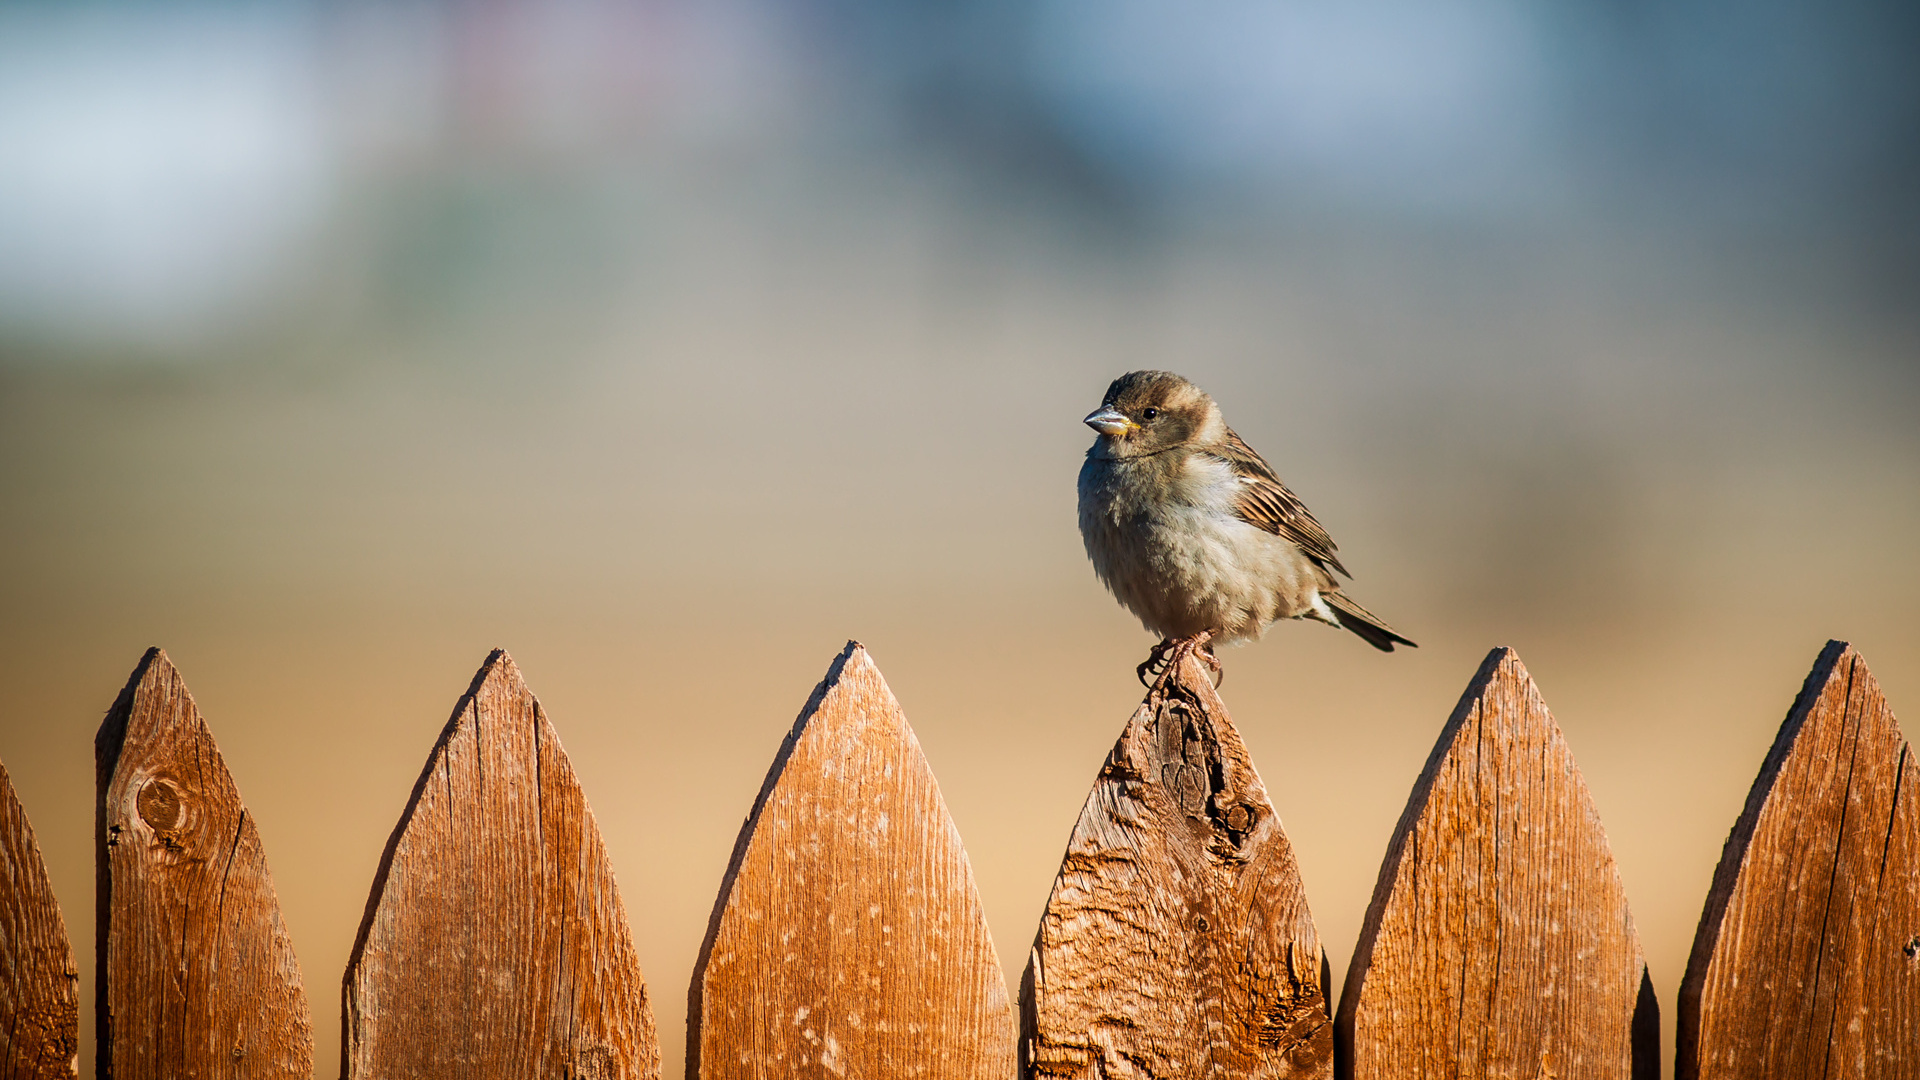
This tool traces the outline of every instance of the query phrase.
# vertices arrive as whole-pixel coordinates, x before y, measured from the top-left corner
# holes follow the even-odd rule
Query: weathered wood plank
[[[79,975],[58,903],[53,894],[36,839],[4,766],[0,766],[0,1080],[43,1080],[78,1076]]]
[[[96,737],[98,878],[97,1014],[99,1074],[119,1080],[170,1080],[181,1077],[309,1078],[312,1073],[311,1024],[297,961],[283,921],[257,829],[183,681],[164,653],[156,648],[145,654]]]
[[[1189,656],[1151,692],[1129,720],[1103,767],[1076,824],[1033,946],[1022,989],[1022,1072],[1029,1077],[1329,1078],[1333,1072],[1333,1035],[1323,976],[1325,962],[1291,847],[1229,714],[1197,662]]]
[[[944,1080],[1007,1080],[1014,1072],[1014,1024],[1005,981],[992,945],[964,850],[931,771],[898,704],[863,647],[850,642],[811,697],[784,741],[736,844],[689,989],[689,1080],[811,1076]]]
[[[651,1007],[600,832],[552,725],[506,653],[496,650],[484,663],[441,734],[385,851],[343,982],[343,1075],[347,1080],[536,1077],[649,1080],[659,1075],[659,1054]]]
[[[1739,1080],[1769,1078],[1920,1078],[1920,799],[1914,754],[1865,661],[1849,645],[1836,641],[1826,645],[1782,726],[1728,839],[1705,906],[1680,994],[1676,1072],[1678,1080]]]
[[[1336,1025],[1342,1078],[1460,1077],[1657,1078],[1657,1012],[1637,935],[1601,823],[1564,739],[1517,655],[1498,648],[1485,660],[1439,737],[1391,840],[1346,981]]]

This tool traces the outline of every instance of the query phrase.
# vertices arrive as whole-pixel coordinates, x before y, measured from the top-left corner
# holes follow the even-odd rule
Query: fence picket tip
[[[935,1076],[957,1080],[1005,1080],[1015,1069],[1013,1009],[960,839],[907,719],[863,645],[847,642],[784,738],[735,844],[689,986],[687,1075],[692,1080],[761,1076],[769,1064],[796,1070],[815,1062],[827,1073],[864,1076]]]
[[[305,1080],[312,1072],[311,1020],[298,965],[274,890],[258,832],[211,733],[178,671],[162,649],[149,648],[96,732],[96,1030],[99,1070],[120,1080],[225,1074],[239,1068],[252,1076]]]
[[[1333,1050],[1326,956],[1315,930],[1290,842],[1227,710],[1198,661],[1187,655],[1132,713],[1095,779],[1069,840],[1021,980],[1022,1077],[1154,1075],[1328,1078],[1333,1074]]]
[[[0,977],[7,983],[0,991],[0,1077],[39,1080],[78,1076],[79,1046],[79,974],[60,907],[53,892],[36,837],[4,764],[0,764],[0,913]]]
[[[1864,659],[1847,641],[1831,640],[1822,648],[1769,748],[1725,844],[1705,901],[1680,991],[1675,1073],[1677,1080],[1728,1080],[1791,1075],[1822,1076],[1835,1060],[1874,1075],[1912,1080],[1920,1074],[1920,948],[1920,787],[1914,776],[1914,753]]]
[[[404,1075],[428,1079],[469,1075],[590,1077],[597,1080],[658,1080],[660,1060],[652,1013],[620,896],[597,824],[553,726],[505,649],[488,653],[436,739],[383,855],[342,981],[342,1080]],[[478,967],[492,976],[479,983],[465,976]],[[458,1013],[441,1007],[449,998],[462,1001]]]
[[[1389,842],[1349,969],[1336,1021],[1339,1076],[1344,1080],[1392,1077],[1409,1061],[1446,1061],[1462,1075],[1557,1075],[1577,1061],[1585,1076],[1658,1077],[1657,1005],[1620,879],[1595,808],[1566,743],[1517,652],[1500,646],[1487,654],[1440,733]]]

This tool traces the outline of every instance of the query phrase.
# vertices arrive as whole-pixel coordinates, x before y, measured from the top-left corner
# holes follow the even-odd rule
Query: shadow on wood
[[[78,1076],[79,975],[61,913],[53,894],[34,834],[4,767],[0,765],[0,1080],[42,1080]]]
[[[486,659],[435,746],[383,857],[343,982],[343,1078],[556,1077],[585,1080],[653,1080],[660,1070],[652,1012],[602,838],[556,733],[507,654],[497,650]]]
[[[1658,1015],[1637,936],[1603,829],[1567,746],[1528,674],[1512,650],[1496,648],[1484,662],[1440,735],[1390,842],[1343,991],[1337,1025],[1340,1077],[1369,1080],[1412,1076],[1658,1078]]]
[[[894,697],[863,648],[850,642],[811,697],[787,736],[739,835],[689,988],[688,1076],[690,1080],[776,1076],[923,1077],[933,1080],[1006,1080],[1014,1071],[1013,1013],[964,850],[925,758]]]
[[[98,877],[96,1018],[101,1075],[121,1080],[167,1080],[184,1076],[306,1079],[312,1075],[312,1036],[307,1001],[256,828],[183,681],[162,651],[153,648],[142,659],[96,736]]]
[[[1835,640],[1822,651],[1777,736],[1722,853],[1681,988],[1676,1069],[1678,1080],[1853,1077],[1920,1078],[1920,814],[1914,756],[1867,665],[1851,647]]]
[[[1034,944],[1022,989],[1022,1074],[1029,1077],[1332,1077],[1333,1040],[1324,979],[1325,962],[1289,842],[1231,719],[1201,666],[1189,655],[1155,687],[1129,720],[1096,780],[1071,837]]]

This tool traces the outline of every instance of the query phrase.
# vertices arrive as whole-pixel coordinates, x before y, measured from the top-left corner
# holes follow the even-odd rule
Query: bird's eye
[[[1159,414],[1159,409],[1152,407],[1145,408],[1141,415],[1144,420],[1150,421],[1156,418]]]

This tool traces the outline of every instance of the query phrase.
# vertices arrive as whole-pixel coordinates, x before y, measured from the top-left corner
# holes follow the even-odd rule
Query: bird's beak
[[[1102,435],[1122,435],[1133,429],[1135,425],[1126,416],[1110,407],[1103,407],[1085,418],[1083,422]]]

